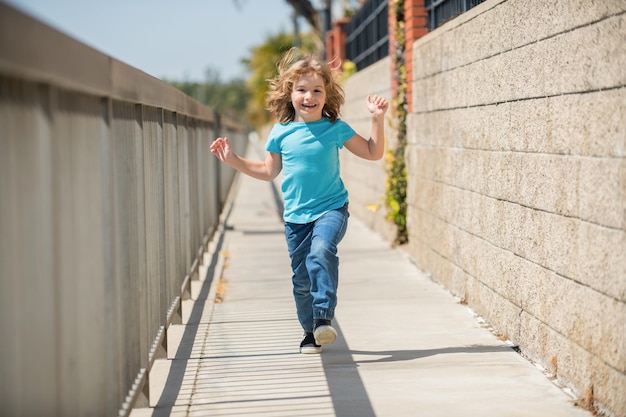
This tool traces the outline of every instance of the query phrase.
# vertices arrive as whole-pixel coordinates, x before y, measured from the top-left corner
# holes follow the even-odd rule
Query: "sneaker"
[[[314,325],[314,334],[315,342],[321,345],[330,344],[334,342],[336,338],[337,334],[336,330],[331,326],[331,321],[324,319],[316,319]]]
[[[300,345],[300,353],[305,354],[317,354],[322,352],[322,347],[316,343],[314,336],[312,332],[308,332],[304,334],[304,335]]]

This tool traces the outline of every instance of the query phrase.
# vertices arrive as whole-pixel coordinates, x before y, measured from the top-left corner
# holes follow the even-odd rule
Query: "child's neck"
[[[301,116],[296,116],[296,119],[295,117],[294,122],[310,123],[319,121],[323,119],[323,117],[322,116],[309,118],[299,117]]]

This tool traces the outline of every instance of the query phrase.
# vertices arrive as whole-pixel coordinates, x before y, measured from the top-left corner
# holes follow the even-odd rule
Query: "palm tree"
[[[332,0],[324,0],[324,8],[323,10],[324,16],[323,20],[320,16],[318,12],[313,6],[309,0],[286,0],[292,7],[297,15],[301,16],[305,19],[312,29],[317,47],[318,52],[321,57],[325,55],[325,32],[330,29],[331,17],[330,13]],[[294,32],[297,33],[297,28],[294,28]]]

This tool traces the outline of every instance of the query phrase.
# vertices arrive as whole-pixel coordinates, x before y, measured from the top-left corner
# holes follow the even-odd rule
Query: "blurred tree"
[[[242,120],[246,119],[247,105],[251,95],[244,79],[233,79],[227,82],[222,81],[218,71],[212,68],[208,68],[205,72],[205,83],[195,82],[165,81],[189,96],[217,110],[222,114]]]
[[[291,5],[296,14],[304,18],[311,28],[317,45],[316,51],[321,54],[324,49],[324,35],[323,37],[324,30],[323,25],[318,12],[313,6],[309,0],[286,0],[287,3]],[[329,6],[331,0],[325,0],[324,2]]]
[[[320,53],[321,26],[319,16],[309,0],[286,0],[293,8],[295,13],[305,19],[312,29],[310,33],[300,34],[294,29],[299,40],[295,43],[294,34],[281,33],[267,37],[263,43],[251,49],[249,57],[240,60],[247,67],[251,76],[246,80],[236,79],[226,82],[222,82],[218,72],[211,68],[206,70],[204,83],[194,82],[166,81],[186,94],[224,114],[232,116],[242,120],[246,120],[258,130],[271,121],[271,116],[265,108],[265,102],[269,80],[277,75],[277,64],[285,52],[296,44],[304,51],[316,54]],[[245,0],[233,0],[237,8],[245,7]],[[325,0],[329,5],[331,0]]]

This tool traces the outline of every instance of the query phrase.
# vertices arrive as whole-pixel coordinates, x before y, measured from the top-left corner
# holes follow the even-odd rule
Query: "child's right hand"
[[[373,96],[367,95],[367,105],[368,109],[372,115],[377,116],[384,115],[388,108],[389,104],[387,100],[382,97],[375,95],[371,95]]]
[[[218,138],[210,145],[210,150],[222,163],[229,159],[232,155],[232,149],[228,138]]]

